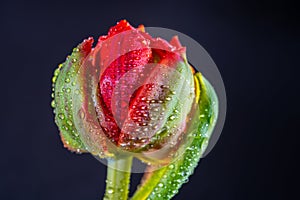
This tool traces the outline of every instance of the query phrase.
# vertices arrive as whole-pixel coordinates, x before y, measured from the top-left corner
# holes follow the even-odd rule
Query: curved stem
[[[105,195],[103,199],[106,200],[120,200],[118,199],[127,200],[128,198],[129,188],[131,169],[132,161],[132,157],[130,156],[123,156],[121,157],[117,157],[113,159],[108,159],[107,173],[106,186],[106,190]]]

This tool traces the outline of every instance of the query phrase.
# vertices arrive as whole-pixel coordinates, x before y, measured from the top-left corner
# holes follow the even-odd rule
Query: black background
[[[105,166],[89,155],[75,155],[62,148],[57,128],[54,123],[52,110],[50,106],[51,78],[56,65],[62,62],[74,46],[89,36],[97,37],[106,33],[108,29],[119,20],[126,18],[133,25],[143,24],[149,26],[165,27],[185,33],[199,42],[210,54],[219,68],[226,87],[228,106],[227,118],[221,138],[211,153],[201,161],[190,181],[182,187],[179,194],[173,199],[205,200],[236,199],[296,199],[298,185],[296,180],[298,140],[299,106],[299,85],[297,81],[299,64],[299,32],[297,8],[291,1],[241,1],[235,0],[223,1],[219,0],[201,1],[141,1],[137,2],[95,1],[30,1],[12,0],[0,2],[1,10],[1,55],[1,131],[0,200],[7,200],[55,200],[92,200],[101,199],[104,189],[104,183],[106,172]],[[134,174],[132,181],[134,186],[137,184],[139,176]]]

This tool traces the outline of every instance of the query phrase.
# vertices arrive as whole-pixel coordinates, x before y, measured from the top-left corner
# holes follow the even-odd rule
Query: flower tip
[[[170,44],[175,47],[179,49],[180,48],[182,48],[182,46],[177,35],[175,35],[175,37],[174,35],[170,41]]]
[[[125,23],[129,24],[127,20],[125,19],[120,20],[118,23],[117,21],[117,25],[120,24],[127,24]]]
[[[121,20],[114,26],[110,28],[107,34],[107,35],[100,36],[98,41],[103,41],[115,35],[125,31],[132,30],[134,29],[129,23],[127,20],[123,19],[124,20]]]
[[[145,29],[144,24],[143,26],[142,24],[138,26],[137,30],[142,31],[140,32],[145,32]]]
[[[196,72],[192,65],[189,65],[190,69],[192,72],[192,74],[196,74],[194,73]]]
[[[170,41],[170,44],[177,49],[175,51],[182,55],[186,60],[186,47],[182,46],[179,40],[179,38],[176,34],[175,37],[174,35]]]
[[[92,48],[93,42],[94,44],[94,38],[92,37],[90,37],[86,39],[80,44],[79,49],[83,54],[84,57],[88,55],[90,52]]]

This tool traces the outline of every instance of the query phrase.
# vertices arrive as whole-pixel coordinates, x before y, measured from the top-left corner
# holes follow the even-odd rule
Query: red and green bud
[[[153,38],[145,31],[143,26],[134,29],[126,20],[122,20],[115,26],[111,28],[106,36],[102,36],[98,39],[98,43],[93,48],[94,38],[89,38],[78,45],[62,64],[55,70],[53,80],[53,100],[51,104],[54,109],[56,123],[59,129],[64,146],[70,150],[79,153],[87,152],[102,158],[107,158],[117,166],[125,156],[131,157],[125,162],[130,163],[133,156],[143,161],[151,164],[140,188],[134,195],[132,199],[169,199],[176,194],[181,185],[193,171],[206,147],[207,142],[216,120],[218,111],[217,104],[217,97],[212,87],[199,73],[195,73],[186,58],[186,50],[180,43],[176,36],[169,42],[159,38]],[[125,187],[126,192],[121,192],[119,196],[115,196],[107,191],[106,197],[110,199],[121,198],[126,199],[128,192]],[[119,175],[111,176],[127,179],[130,175],[119,172]],[[111,186],[116,188],[117,181]],[[126,170],[130,169],[130,165],[127,165]],[[165,183],[166,187],[160,187]]]
[[[185,50],[175,36],[169,43],[159,38],[153,38],[143,31],[142,26],[135,30],[127,21],[123,20],[111,28],[106,36],[101,36],[96,46],[92,48],[92,38],[80,44],[59,69],[60,73],[55,78],[54,95],[56,122],[61,132],[64,143],[67,148],[81,152],[87,151],[99,156],[111,155],[117,151],[138,152],[141,159],[150,161],[163,160],[168,157],[171,150],[179,143],[183,136],[191,107],[194,100],[194,88],[193,73],[186,59]]]

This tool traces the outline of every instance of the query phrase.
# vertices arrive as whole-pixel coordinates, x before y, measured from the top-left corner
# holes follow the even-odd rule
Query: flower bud
[[[92,48],[93,41],[91,37],[79,45],[62,66],[57,70],[61,71],[54,76],[54,84],[55,120],[60,130],[63,142],[68,149],[79,152],[87,151],[101,157],[111,156],[117,153],[129,153],[147,162],[169,162],[177,156],[169,154],[177,149],[184,139],[190,112],[195,98],[195,92],[193,76],[193,71],[186,58],[185,49],[180,43],[176,36],[169,42],[159,38],[153,38],[144,31],[143,25],[136,29],[129,25],[128,21],[122,20],[115,26],[111,28],[106,36],[101,36],[96,46]]]

